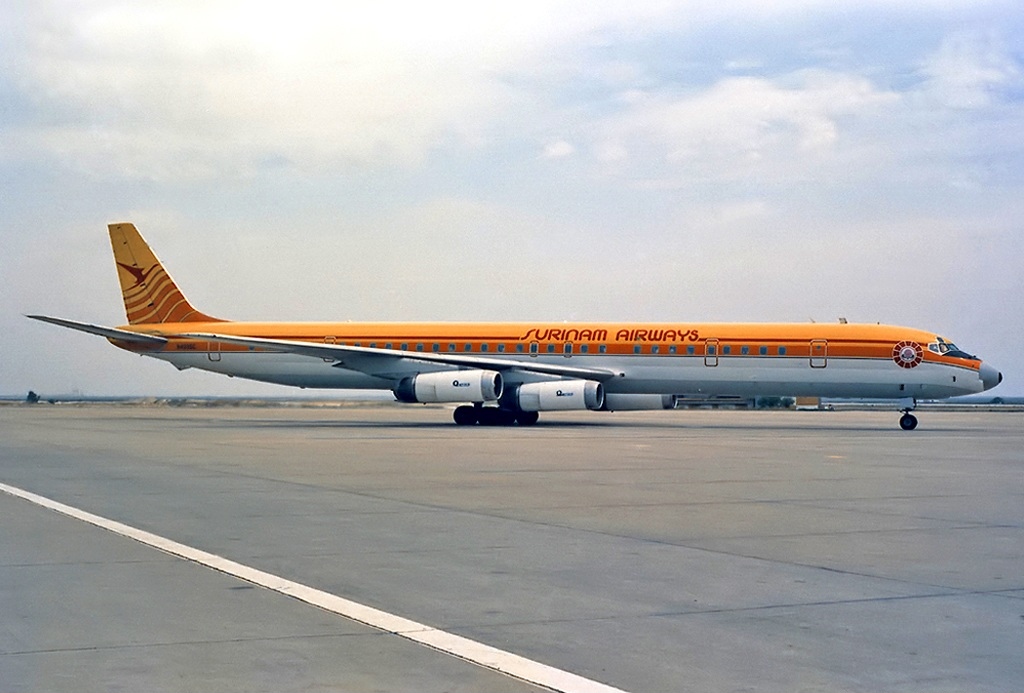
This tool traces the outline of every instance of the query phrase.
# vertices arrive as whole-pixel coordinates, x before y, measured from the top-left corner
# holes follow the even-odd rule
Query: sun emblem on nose
[[[923,350],[920,344],[912,341],[902,341],[893,346],[892,357],[895,363],[901,367],[907,369],[916,367],[922,361],[923,355]]]

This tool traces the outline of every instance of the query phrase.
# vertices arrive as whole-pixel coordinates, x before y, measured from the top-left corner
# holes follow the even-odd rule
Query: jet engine
[[[676,407],[677,399],[676,395],[638,394],[627,394],[607,393],[605,396],[603,409],[609,411],[623,411],[646,410],[672,409]]]
[[[605,398],[603,385],[595,381],[579,380],[564,380],[523,384],[517,388],[515,395],[515,403],[520,410],[527,412],[562,410],[600,410]]]
[[[483,370],[459,370],[442,372],[422,373],[401,380],[393,391],[399,401],[410,403],[488,402],[499,400],[503,390],[503,380],[500,372]]]

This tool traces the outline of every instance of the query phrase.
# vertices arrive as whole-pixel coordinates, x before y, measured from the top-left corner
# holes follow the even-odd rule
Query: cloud
[[[243,176],[263,167],[283,166],[320,172],[343,163],[415,165],[444,137],[466,145],[483,136],[477,125],[508,104],[501,85],[487,78],[488,45],[447,46],[439,17],[416,33],[374,31],[381,17],[320,7],[320,17],[307,17],[288,5],[273,4],[233,7],[214,3],[210,8],[124,4],[89,15],[62,19],[51,17],[50,31],[38,36],[25,76],[44,108],[63,115],[37,131],[38,144],[61,160],[72,162],[88,172],[167,179],[184,177],[207,178],[223,174]]]
[[[15,65],[19,82],[46,124],[20,130],[21,154],[41,148],[64,165],[97,175],[151,178],[160,181],[249,175],[277,167],[320,173],[339,167],[416,167],[438,146],[477,148],[497,136],[494,123],[506,122],[502,115],[530,111],[529,101],[506,79],[562,38],[609,23],[635,21],[666,10],[659,2],[623,10],[612,3],[576,13],[576,3],[525,2],[507,6],[465,2],[423,3],[184,2],[159,5],[131,3],[39,6],[25,22],[24,53]]]
[[[511,138],[547,141],[541,158],[561,158],[583,141],[575,133],[546,131],[575,118],[578,130],[603,132],[589,147],[605,164],[652,158],[681,168],[725,167],[724,177],[750,175],[751,169],[787,160],[786,151],[822,156],[843,136],[843,117],[865,117],[895,95],[860,75],[817,69],[796,70],[782,76],[732,76],[702,91],[653,79],[638,56],[596,50],[600,45],[634,45],[716,19],[753,14],[761,19],[790,16],[807,8],[804,2],[772,4],[728,2],[694,15],[695,7],[660,2],[618,3],[536,2],[505,6],[465,2],[352,4],[348,3],[188,2],[159,5],[128,3],[38,6],[23,24],[25,53],[15,66],[18,81],[40,118],[5,141],[8,158],[34,158],[41,149],[58,165],[99,177],[168,181],[242,178],[289,169],[314,176],[341,169],[416,169],[438,150],[474,152],[501,146]],[[975,39],[950,40],[920,68],[931,89],[948,102],[967,103],[1012,78],[1014,63]],[[567,111],[560,102],[575,84],[603,90],[621,89],[619,112]],[[764,59],[727,58],[721,70],[756,69]]]
[[[999,101],[1006,94],[1020,91],[1024,83],[1019,63],[1013,58],[1004,42],[993,32],[975,32],[966,31],[954,33],[946,37],[937,51],[927,56],[918,71],[924,77],[923,92],[943,106],[959,109],[980,109]]]
[[[870,118],[899,101],[899,94],[878,88],[861,76],[818,70],[806,70],[772,79],[753,77],[727,77],[696,93],[638,92],[623,95],[623,109],[600,124],[600,136],[594,144],[598,159],[622,166],[632,162],[634,175],[638,165],[683,185],[695,178],[732,181],[753,175],[789,178],[814,174],[815,164],[825,163],[857,144],[858,131],[853,121]]]
[[[575,151],[575,146],[564,140],[558,140],[547,143],[544,147],[542,154],[542,158],[551,159],[563,158],[572,155]]]

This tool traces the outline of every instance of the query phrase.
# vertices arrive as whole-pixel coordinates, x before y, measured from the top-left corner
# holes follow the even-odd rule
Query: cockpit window
[[[955,344],[941,337],[937,336],[935,341],[928,345],[928,349],[934,353],[947,356],[974,360],[978,360],[976,356],[967,353],[958,348]]]

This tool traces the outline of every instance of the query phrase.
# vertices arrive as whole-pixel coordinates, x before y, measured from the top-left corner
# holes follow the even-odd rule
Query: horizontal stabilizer
[[[120,329],[55,317],[40,315],[26,315],[25,317],[76,330],[124,342],[129,342],[157,347],[165,345],[168,340],[162,337],[138,333]]]

